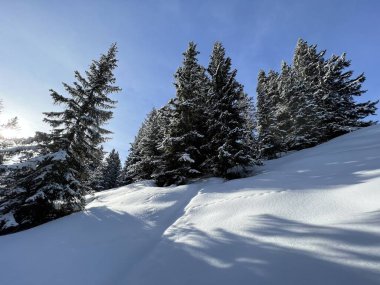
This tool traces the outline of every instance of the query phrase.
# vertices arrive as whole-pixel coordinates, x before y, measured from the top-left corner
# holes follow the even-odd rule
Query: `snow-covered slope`
[[[139,183],[97,194],[88,205],[87,210],[20,233],[0,237],[0,284],[34,284],[38,285],[53,284],[176,284],[309,284],[380,284],[380,126],[372,126],[341,137],[311,149],[301,151],[267,163],[256,176],[225,182],[220,179],[209,179],[185,186],[158,188],[147,182]]]

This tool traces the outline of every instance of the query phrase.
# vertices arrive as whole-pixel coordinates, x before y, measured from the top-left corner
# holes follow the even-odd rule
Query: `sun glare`
[[[6,138],[7,139],[18,138],[27,137],[28,135],[28,133],[23,130],[24,129],[20,127],[20,128],[15,129],[11,129],[5,128],[0,130],[0,137]]]
[[[21,137],[19,135],[19,130],[11,129],[2,129],[0,132],[0,136],[1,136],[8,139]]]

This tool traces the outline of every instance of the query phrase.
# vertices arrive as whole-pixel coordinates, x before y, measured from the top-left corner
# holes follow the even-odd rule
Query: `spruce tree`
[[[202,175],[202,164],[204,160],[204,156],[201,150],[204,140],[205,124],[205,103],[208,81],[204,69],[198,62],[197,56],[199,53],[196,48],[196,44],[190,42],[188,48],[184,53],[183,65],[178,69],[175,75],[176,98],[170,102],[172,111],[166,135],[164,139],[162,148],[165,158],[165,164],[160,173],[156,175],[158,184],[168,185],[173,183],[182,184],[186,182],[188,178],[196,177]]]
[[[167,152],[166,140],[164,140],[168,137],[169,131],[170,123],[172,119],[173,109],[171,104],[172,100],[170,100],[166,105],[159,109],[158,109],[156,118],[157,122],[157,133],[156,140],[155,144],[157,149],[157,156],[155,156],[154,162],[155,166],[151,174],[151,178],[160,186],[168,183],[166,173],[170,160],[167,158],[172,154]]]
[[[103,146],[100,147],[99,157],[97,157],[95,161],[89,166],[89,172],[88,177],[84,182],[84,183],[90,190],[91,191],[95,191],[95,192],[104,190],[103,175],[105,165],[104,160],[104,155],[105,153],[103,149]]]
[[[116,55],[117,49],[114,43],[106,55],[102,55],[98,61],[93,61],[84,78],[77,70],[75,76],[76,80],[73,85],[63,84],[69,96],[65,97],[52,90],[51,95],[55,104],[65,106],[63,111],[46,113],[44,121],[51,125],[52,131],[47,138],[44,152],[40,155],[18,165],[19,170],[15,181],[7,186],[4,197],[0,202],[0,233],[6,233],[31,227],[83,209],[85,204],[84,196],[88,189],[83,182],[88,178],[89,167],[100,155],[99,145],[106,140],[105,135],[111,133],[101,126],[112,118],[112,109],[116,102],[109,98],[109,94],[120,91],[119,87],[113,85],[115,81],[113,71],[117,64]]]
[[[319,143],[323,136],[325,126],[322,124],[324,113],[321,103],[321,99],[323,96],[321,85],[320,75],[324,60],[323,58],[325,51],[318,52],[316,45],[308,45],[306,41],[299,39],[295,51],[293,61],[293,66],[296,78],[293,96],[292,112],[294,117],[293,126],[291,133],[293,140],[290,147],[292,149],[301,149],[313,146]]]
[[[277,79],[278,75],[274,71],[270,71],[266,77],[265,72],[261,70],[258,75],[257,96],[257,128],[259,137],[260,151],[260,157],[271,159],[276,158],[276,154],[279,152],[278,143],[276,137],[278,135],[276,117],[276,109],[277,107],[275,98],[277,98]]]
[[[262,155],[270,159],[279,149],[282,151],[297,150],[312,146],[348,132],[356,128],[370,125],[375,122],[363,120],[368,116],[375,114],[377,102],[356,103],[355,96],[360,96],[366,92],[361,88],[365,78],[363,73],[354,78],[351,70],[347,71],[351,63],[344,54],[340,56],[333,55],[329,60],[324,59],[325,51],[318,51],[316,45],[310,45],[305,41],[299,38],[294,54],[292,67],[283,62],[280,76],[271,71],[266,77],[264,71],[259,74],[257,93],[258,103],[257,114],[259,135]]]
[[[165,165],[162,148],[162,144],[164,139],[169,118],[168,119],[169,108],[166,106],[157,110],[153,109],[148,115],[141,126],[135,139],[131,146],[129,153],[121,173],[121,180],[123,185],[125,185],[137,181],[151,179],[155,179],[161,176],[161,171],[166,168],[162,165]]]
[[[147,179],[151,179],[154,171],[157,168],[160,161],[160,157],[162,154],[160,147],[164,136],[161,131],[160,118],[160,110],[153,109],[148,115],[144,125],[143,134],[139,144],[141,159],[138,167],[140,171],[140,175],[139,180]]]
[[[140,144],[144,131],[145,125],[145,121],[140,128],[138,132],[130,146],[129,153],[124,164],[124,166],[121,171],[120,178],[120,182],[122,185],[126,185],[136,181],[141,180],[140,174],[138,166],[142,159]]]
[[[115,149],[112,149],[112,150],[108,156],[106,157],[102,173],[103,178],[102,187],[105,190],[117,187],[121,184],[119,178],[120,180],[121,168],[121,163],[118,152],[117,153]]]
[[[366,91],[362,89],[362,85],[365,80],[364,74],[361,74],[356,77],[352,78],[353,70],[345,70],[351,66],[351,61],[346,59],[346,54],[344,53],[340,56],[333,55],[325,62],[323,71],[322,86],[324,94],[322,103],[325,111],[325,115],[323,123],[326,127],[326,131],[323,138],[327,140],[351,131],[358,127],[365,127],[374,123],[371,121],[363,121],[367,116],[375,114],[377,101],[373,102],[355,103],[355,96],[362,96]]]
[[[292,67],[283,61],[281,67],[281,73],[279,77],[278,87],[279,97],[279,101],[278,105],[276,109],[276,116],[277,130],[278,134],[277,137],[279,144],[279,148],[281,152],[285,152],[289,150],[293,144],[294,138],[290,135],[295,122],[292,111],[296,109],[296,105],[292,105],[296,102],[293,101],[295,92],[294,87],[295,78],[294,73]]]
[[[264,71],[259,71],[257,90],[257,95],[258,105],[257,109],[258,129],[260,148],[260,154],[263,158],[272,159],[277,158],[278,155],[287,150],[287,139],[291,128],[289,107],[287,103],[288,87],[288,77],[290,77],[290,67],[283,62],[281,75],[280,74],[271,69],[266,76]]]
[[[240,106],[238,107],[243,110],[247,110],[247,112],[243,113],[244,121],[244,125],[243,127],[246,131],[246,136],[245,140],[251,151],[252,157],[254,157],[258,165],[262,163],[259,160],[259,147],[257,131],[257,127],[256,108],[252,97],[249,97],[248,94],[244,93],[242,100],[238,102]]]
[[[207,159],[205,165],[208,172],[214,175],[229,178],[238,177],[250,167],[256,163],[255,157],[252,154],[249,142],[253,135],[251,130],[246,130],[249,109],[246,104],[242,104],[246,95],[243,90],[243,86],[235,80],[237,70],[231,70],[231,59],[225,56],[225,50],[221,43],[217,42],[214,46],[209,65],[207,70],[210,77],[210,85],[208,93],[207,110],[208,116],[206,138]]]

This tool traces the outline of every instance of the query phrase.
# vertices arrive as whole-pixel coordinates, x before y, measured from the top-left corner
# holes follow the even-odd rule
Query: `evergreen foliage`
[[[140,128],[134,141],[131,145],[130,151],[121,174],[121,182],[123,185],[137,181],[147,179],[151,179],[155,175],[152,173],[158,173],[159,169],[161,169],[163,164],[162,158],[163,154],[160,147],[164,137],[164,128],[168,122],[164,123],[167,120],[165,116],[166,112],[166,108],[162,108],[158,110],[154,109],[150,112]]]
[[[249,113],[252,109],[241,84],[237,82],[236,77],[237,70],[231,70],[231,59],[225,56],[225,50],[221,43],[217,42],[214,46],[207,71],[210,76],[210,87],[208,90],[207,104],[208,108],[207,112],[208,116],[207,121],[207,144],[206,148],[207,158],[205,162],[205,167],[210,174],[223,177],[239,177],[243,172],[256,163],[251,144],[253,141],[253,123],[248,121],[252,118]]]
[[[140,147],[139,147],[143,132],[145,124],[146,123],[143,123],[138,132],[138,133],[135,137],[134,141],[131,145],[129,151],[129,155],[128,155],[123,168],[121,171],[120,178],[121,184],[124,185],[137,181],[141,179],[139,170],[138,170],[137,166],[140,162],[142,158],[142,156],[140,152]]]
[[[207,69],[199,64],[197,46],[191,41],[183,55],[183,62],[174,75],[176,94],[163,108],[152,110],[144,121],[135,138],[123,168],[118,153],[114,148],[105,160],[102,145],[110,132],[102,126],[112,118],[112,109],[116,103],[108,96],[121,90],[115,84],[113,72],[117,65],[116,54],[116,45],[112,45],[107,54],[101,56],[100,61],[93,61],[85,77],[75,71],[76,81],[71,85],[63,84],[68,96],[63,96],[51,90],[53,102],[64,107],[62,111],[45,113],[44,121],[52,127],[51,133],[37,133],[35,137],[17,142],[13,145],[9,144],[1,133],[2,129],[16,127],[17,118],[0,125],[0,162],[16,153],[20,154],[18,162],[10,165],[0,165],[0,235],[34,226],[83,209],[85,201],[83,196],[91,190],[100,191],[141,180],[152,179],[159,185],[184,184],[190,179],[212,175],[227,178],[241,177],[255,165],[260,164],[260,158],[271,159],[286,151],[297,150],[313,146],[358,128],[368,126],[375,122],[364,120],[369,116],[375,114],[377,102],[356,102],[356,98],[364,94],[362,85],[365,80],[364,73],[354,77],[352,70],[348,70],[351,64],[344,54],[325,59],[325,51],[318,51],[317,46],[300,39],[295,48],[292,65],[282,62],[281,71],[259,71],[257,89],[257,107],[236,78],[237,70],[232,68],[231,59],[226,56],[224,46],[219,42],[215,43]]]
[[[273,71],[270,71],[267,77],[264,71],[260,70],[258,78],[257,93],[257,114],[256,112],[258,127],[260,156],[267,158],[275,158],[277,153],[280,151],[279,138],[280,134],[279,133],[277,117],[278,117],[279,103],[278,80],[278,74]]]
[[[106,157],[104,165],[102,169],[102,174],[103,180],[101,184],[102,188],[105,190],[109,189],[114,188],[120,185],[121,163],[119,156],[119,153],[114,149],[112,149],[112,150],[108,156]]]
[[[0,233],[4,233],[31,227],[42,223],[83,209],[85,203],[84,196],[88,189],[83,182],[88,178],[90,165],[101,155],[100,144],[106,140],[105,135],[111,133],[101,126],[112,118],[112,109],[116,102],[109,98],[109,94],[120,91],[118,87],[113,85],[115,81],[113,71],[117,64],[116,55],[117,49],[114,43],[106,55],[102,55],[99,61],[93,61],[84,78],[77,70],[75,76],[76,80],[73,85],[63,84],[69,96],[65,97],[52,90],[51,95],[55,104],[64,105],[64,111],[45,113],[45,120],[52,128],[52,132],[45,135],[44,150],[40,155],[29,160],[12,166],[18,169],[13,180],[6,188],[0,202]]]
[[[154,179],[158,185],[182,184],[193,178],[210,175],[214,175],[229,178],[241,176],[253,165],[258,163],[257,156],[258,148],[255,133],[256,124],[255,107],[252,100],[243,90],[243,86],[235,80],[237,70],[231,70],[231,59],[225,56],[225,52],[221,43],[216,42],[209,66],[207,70],[198,63],[198,52],[194,43],[190,42],[188,48],[184,53],[184,57],[182,65],[175,74],[176,97],[170,100],[168,104],[157,111],[153,110],[144,122],[137,135],[132,145],[122,173],[124,184],[144,179]]]
[[[89,174],[87,178],[84,182],[85,186],[91,190],[96,192],[100,191],[105,190],[103,180],[104,160],[104,155],[103,146],[100,146],[99,150],[99,156],[93,161],[91,165],[89,165]]]
[[[202,173],[201,165],[204,159],[204,154],[201,149],[204,144],[205,130],[205,121],[206,113],[205,106],[208,83],[208,79],[205,73],[205,69],[198,63],[197,56],[199,53],[196,48],[196,44],[190,42],[187,50],[183,53],[184,57],[182,66],[178,68],[175,76],[176,98],[170,102],[171,114],[170,119],[162,146],[163,154],[165,157],[165,164],[160,173],[156,175],[157,181],[166,181],[162,184],[181,184],[185,183],[187,179],[200,176]]]
[[[332,55],[327,61],[324,57],[326,51],[318,51],[316,45],[310,45],[300,38],[295,49],[292,67],[283,62],[280,75],[271,70],[267,76],[261,71],[258,78],[257,95],[258,102],[257,115],[260,149],[261,155],[266,158],[275,158],[278,153],[290,150],[297,150],[313,146],[361,127],[370,125],[375,122],[362,120],[368,116],[375,114],[377,102],[369,102],[359,103],[355,102],[355,96],[360,96],[366,92],[361,88],[365,78],[363,74],[353,78],[353,72],[345,69],[350,67],[351,62],[347,60],[345,54],[340,56]]]
[[[367,116],[375,114],[377,102],[373,102],[369,101],[361,103],[355,102],[355,96],[362,96],[366,91],[362,89],[362,85],[365,80],[364,73],[352,79],[353,70],[344,70],[350,67],[352,61],[346,60],[346,54],[344,53],[340,56],[334,55],[325,62],[322,81],[323,99],[323,105],[325,109],[324,125],[326,126],[326,139],[330,139],[343,134],[349,132],[358,127],[365,127],[375,123],[372,121],[363,121]]]

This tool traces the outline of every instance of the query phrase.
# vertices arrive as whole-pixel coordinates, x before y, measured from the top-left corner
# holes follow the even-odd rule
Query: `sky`
[[[214,41],[222,41],[233,65],[238,71],[237,79],[244,85],[248,94],[255,98],[256,81],[259,70],[280,69],[281,60],[290,62],[298,38],[303,38],[311,44],[318,44],[318,48],[327,50],[326,56],[346,52],[356,74],[364,72],[367,78],[363,88],[369,90],[360,100],[377,100],[380,96],[379,76],[380,58],[378,54],[380,47],[380,1],[328,0],[321,1],[293,0],[284,1],[278,0],[245,1],[178,0],[70,0],[22,1],[0,0],[0,97],[4,106],[3,117],[19,116],[22,134],[31,135],[37,130],[48,131],[48,126],[42,123],[44,111],[58,110],[60,106],[53,106],[48,89],[53,89],[65,95],[61,82],[70,83],[74,82],[74,70],[84,72],[92,61],[107,51],[111,44],[116,42],[118,46],[118,67],[115,71],[118,86],[123,90],[112,97],[118,101],[114,116],[107,127],[114,132],[111,140],[106,143],[106,150],[117,149],[124,161],[130,145],[147,113],[154,107],[159,108],[175,95],[172,76],[181,64],[182,56],[190,40],[196,42],[200,51],[199,60],[201,64],[207,65]]]

